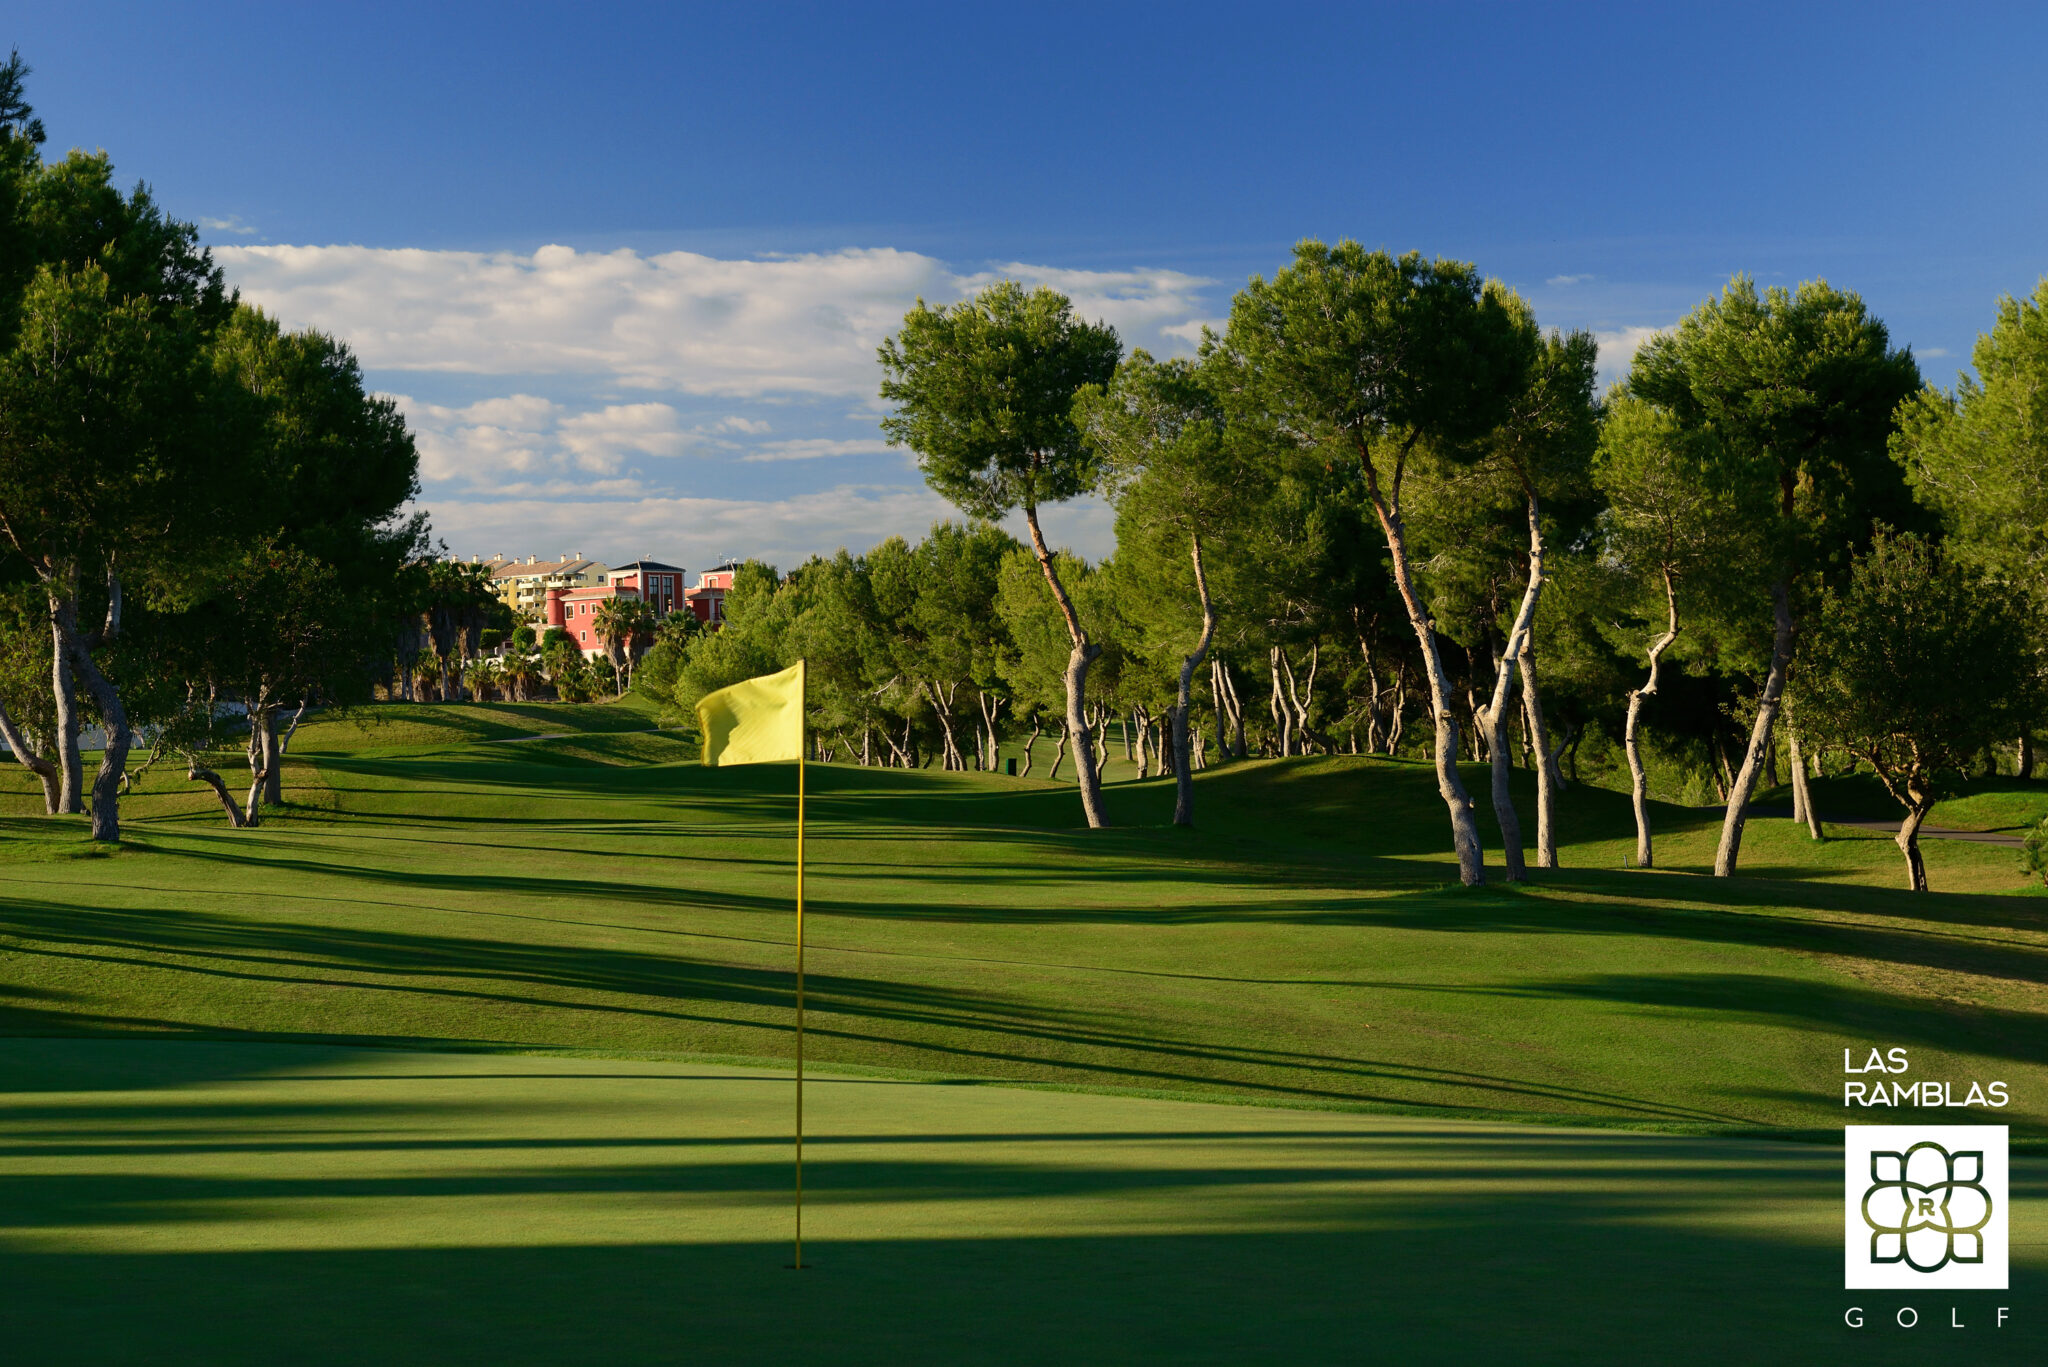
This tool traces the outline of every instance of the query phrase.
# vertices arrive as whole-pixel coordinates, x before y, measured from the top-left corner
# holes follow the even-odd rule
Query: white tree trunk
[[[55,762],[59,775],[58,813],[79,814],[83,812],[83,767],[80,740],[81,727],[76,682],[70,663],[65,631],[59,622],[60,602],[54,590],[50,599],[53,645],[52,686],[55,715]],[[67,621],[75,611],[76,582],[74,576],[69,585],[71,596],[61,609]]]
[[[1397,461],[1390,490],[1382,491],[1377,467],[1362,433],[1353,431],[1369,493],[1388,545],[1396,584],[1418,639],[1431,698],[1431,713],[1435,731],[1434,760],[1440,795],[1450,820],[1461,883],[1472,886],[1484,884],[1483,851],[1470,798],[1457,771],[1458,728],[1453,709],[1453,696],[1427,606],[1413,573],[1400,506],[1401,464]]]
[[[1725,877],[1734,875],[1748,807],[1762,772],[1764,755],[1771,742],[1773,726],[1781,704],[1793,650],[1794,624],[1790,608],[1789,585],[1782,579],[1773,585],[1772,594],[1775,622],[1774,638],[1771,662],[1742,767],[1732,781],[1714,868],[1715,877]]]
[[[1061,743],[1071,736],[1084,816],[1090,828],[1099,829],[1108,825],[1102,798],[1100,776],[1085,707],[1087,671],[1102,649],[1089,641],[1059,576],[1038,524],[1035,505],[1025,505],[1027,527],[1033,548],[1050,590],[1068,628],[1072,647],[1065,675],[1066,727]]]
[[[60,811],[62,781],[56,764],[38,753],[29,744],[4,706],[0,703],[0,735],[19,763],[37,776],[43,789],[46,814],[55,815]]]

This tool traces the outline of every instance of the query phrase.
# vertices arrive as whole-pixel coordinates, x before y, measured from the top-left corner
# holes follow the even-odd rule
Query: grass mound
[[[2048,1120],[2048,898],[1895,890],[1897,855],[1884,836],[1852,830],[1818,847],[1788,820],[1752,822],[1742,879],[1684,877],[1710,860],[1716,812],[1660,807],[1661,871],[1623,870],[1632,830],[1621,795],[1574,787],[1562,811],[1563,864],[1519,887],[1458,888],[1427,766],[1349,757],[1245,763],[1200,776],[1197,831],[1172,829],[1168,782],[1113,784],[1110,831],[1081,831],[1071,789],[1028,779],[824,766],[812,768],[810,983],[814,1059],[906,1073],[1296,1105],[1704,1131],[1807,1131],[1840,1125],[1843,1048],[1909,1046],[1917,1078],[2007,1080],[2017,1101],[1998,1117],[2037,1134]],[[19,1035],[169,1035],[583,1050],[772,1061],[789,1057],[793,775],[785,766],[703,770],[684,735],[652,731],[632,709],[537,707],[394,709],[392,722],[315,723],[295,749],[287,791],[299,805],[253,831],[228,831],[194,791],[137,801],[137,849],[112,859],[16,862],[0,895],[0,1029]],[[2023,890],[2010,850],[1948,843],[1928,851],[1938,889]],[[8,832],[70,829],[17,814]]]

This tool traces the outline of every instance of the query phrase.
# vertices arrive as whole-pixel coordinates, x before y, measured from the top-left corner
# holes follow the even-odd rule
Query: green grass
[[[0,1287],[12,1361],[37,1362],[617,1364],[1460,1362],[1568,1363],[1907,1362],[1930,1360],[1920,1336],[1844,1329],[1842,1309],[1861,1303],[1879,1320],[1901,1297],[1839,1290],[1840,1156],[1822,1148],[846,1078],[807,1086],[806,1272],[792,1272],[788,1074],[644,1061],[376,1052],[268,1044],[38,1040],[0,1056],[0,1189],[6,1192]],[[2038,1296],[2025,1290],[1921,1300],[1947,1362],[2035,1362],[2043,1346]],[[2014,1227],[2016,1285],[2039,1285],[2044,1231],[2039,1200],[2022,1205]],[[2038,1194],[2048,1165],[2025,1160],[2015,1182]],[[1999,1304],[2020,1316],[2001,1334],[1990,1329]],[[1946,1329],[1951,1303],[1973,1332]]]
[[[1937,803],[1928,816],[1930,826],[1960,830],[2023,833],[2048,817],[2048,782],[2020,782],[2011,778],[1978,778],[1965,781],[1957,793]],[[1814,781],[1812,787],[1818,808],[1825,816],[1899,821],[1904,812],[1873,774],[1859,773]],[[1789,785],[1759,793],[1757,801],[1789,809],[1792,800]]]
[[[1710,1131],[1805,1130],[1840,1124],[1840,1049],[1864,1043],[1905,1044],[1927,1076],[2008,1079],[2018,1126],[2048,1135],[2048,900],[2027,889],[2009,849],[1929,842],[1934,886],[2003,896],[1904,893],[1889,840],[1851,829],[1818,846],[1784,819],[1752,823],[1740,880],[1696,878],[1711,856],[1715,813],[1660,808],[1662,871],[1623,870],[1631,827],[1620,796],[1574,788],[1564,809],[1564,867],[1515,887],[1456,888],[1430,772],[1417,763],[1345,758],[1249,763],[1202,776],[1198,831],[1169,828],[1170,783],[1113,785],[1114,830],[1082,833],[1069,790],[992,776],[813,767],[809,958],[814,1057],[831,1064],[1257,1102]],[[228,830],[203,790],[160,772],[130,810],[134,846],[108,858],[66,858],[20,790],[2,847],[28,849],[0,895],[0,1029],[17,1035],[154,1033],[599,1050],[761,1061],[789,1056],[792,772],[779,766],[708,771],[690,762],[686,737],[622,727],[630,713],[548,707],[450,709],[449,726],[569,737],[455,745],[407,708],[392,722],[308,727],[294,751],[292,810],[252,831]],[[385,743],[410,728],[436,738],[413,750]]]
[[[632,694],[614,704],[582,705],[544,702],[519,704],[387,704],[354,710],[336,717],[313,716],[301,726],[292,743],[293,753],[304,756],[431,748],[485,741],[500,742],[560,733],[600,733],[642,730],[657,725],[656,711],[642,699]]]
[[[1889,839],[1844,827],[1819,846],[1783,818],[1751,822],[1741,879],[1706,879],[1719,812],[1659,806],[1659,871],[1624,870],[1633,835],[1624,797],[1576,786],[1564,798],[1562,867],[1519,887],[1458,888],[1427,766],[1354,758],[1245,763],[1200,776],[1196,832],[1169,828],[1170,783],[1114,783],[1111,831],[1083,832],[1071,788],[992,776],[812,767],[808,1005],[812,1062],[854,1078],[816,1093],[816,1275],[780,1269],[782,1085],[734,1077],[790,1057],[792,770],[706,770],[640,709],[548,705],[395,708],[302,727],[287,774],[291,806],[255,830],[229,831],[205,790],[160,770],[125,807],[132,844],[93,858],[78,821],[45,819],[16,773],[0,798],[0,1044],[0,1323],[46,1327],[78,1362],[115,1360],[107,1335],[164,1332],[162,1361],[361,1360],[351,1323],[374,1319],[390,1360],[637,1361],[679,1355],[745,1361],[862,1361],[1250,1360],[1356,1356],[1367,1343],[1402,1361],[1583,1361],[1590,1331],[1617,1361],[1757,1361],[1760,1343],[1890,1362],[1909,1340],[1842,1337],[1839,1280],[1839,1149],[1760,1142],[1911,1115],[1841,1108],[1842,1049],[1906,1045],[1917,1077],[2008,1081],[2013,1107],[1939,1118],[2010,1123],[2025,1143],[2048,1136],[2048,903],[2003,848],[1929,841],[1933,895],[1906,894]],[[1995,1347],[2038,1357],[2040,1314]],[[2021,1221],[2031,1230],[2044,1179],[2027,1160]],[[2039,1285],[2036,1231],[2015,1284]]]

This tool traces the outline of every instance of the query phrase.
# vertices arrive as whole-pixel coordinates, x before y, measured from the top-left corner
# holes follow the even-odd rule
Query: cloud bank
[[[552,244],[527,254],[329,246],[227,246],[214,252],[246,298],[295,326],[312,326],[343,337],[369,369],[473,374],[599,376],[624,387],[733,398],[796,394],[872,398],[877,382],[875,351],[917,298],[948,303],[1000,278],[1051,285],[1070,295],[1082,316],[1110,321],[1131,344],[1159,347],[1165,330],[1200,312],[1206,279],[1171,270],[1083,271],[1011,263],[963,275],[919,253],[877,247],[759,259],[723,259],[692,253],[583,252]]]
[[[1129,345],[1167,355],[1191,349],[1213,308],[1207,279],[1171,270],[1088,271],[1014,262],[961,271],[923,254],[880,247],[730,260],[690,252],[582,251],[552,244],[529,253],[225,244],[214,252],[241,294],[291,327],[315,327],[343,339],[401,406],[422,454],[423,499],[437,534],[458,552],[525,554],[572,545],[612,559],[646,553],[700,565],[734,553],[791,562],[844,545],[860,551],[893,533],[914,537],[952,510],[918,480],[908,456],[880,439],[876,349],[918,298],[945,305],[1002,278],[1061,289],[1083,317],[1111,322]],[[1087,503],[1066,518],[1066,543],[1090,557],[1107,553],[1113,540],[1108,510]]]

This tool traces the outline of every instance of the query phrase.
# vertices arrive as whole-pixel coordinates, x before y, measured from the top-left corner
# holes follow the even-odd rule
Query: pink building
[[[734,575],[739,566],[738,562],[727,562],[701,574],[698,585],[684,595],[685,606],[704,624],[715,627],[722,625],[724,620],[723,602],[732,584]]]
[[[680,609],[684,601],[683,568],[646,560],[606,571],[599,584],[581,587],[549,587],[546,592],[545,626],[564,629],[587,657],[604,654],[606,646],[594,623],[600,603],[617,596],[648,601],[658,617]],[[644,639],[633,642],[635,653],[646,644]]]
[[[634,588],[652,607],[658,618],[683,608],[685,601],[684,568],[644,559],[625,565],[614,567],[600,576],[600,584]]]

